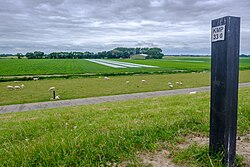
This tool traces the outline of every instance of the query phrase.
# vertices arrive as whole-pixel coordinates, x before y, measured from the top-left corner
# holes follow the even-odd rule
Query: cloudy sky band
[[[45,52],[62,51],[90,51],[95,52],[112,49],[116,47],[161,47],[165,54],[210,54],[210,28],[211,20],[217,18],[228,15],[239,16],[242,22],[241,27],[241,53],[250,54],[250,0],[154,0],[142,0],[138,1],[130,0],[40,0],[1,0],[0,4],[0,53],[12,53],[33,51],[40,50]]]

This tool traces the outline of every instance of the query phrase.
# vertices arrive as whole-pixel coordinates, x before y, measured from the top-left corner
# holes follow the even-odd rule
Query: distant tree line
[[[130,58],[131,55],[140,54],[145,54],[149,55],[145,58],[150,59],[160,59],[164,56],[161,48],[153,47],[155,48],[131,48],[119,47],[109,51],[104,51],[96,53],[91,52],[87,51],[83,52],[54,52],[47,54],[43,52],[39,51],[32,52],[28,52],[25,54],[20,53],[14,54],[0,54],[0,57],[6,57],[17,56],[19,59],[23,57],[27,57],[29,59],[91,59],[112,58],[122,58],[127,59],[125,58]],[[167,56],[176,56],[195,57],[210,57],[210,55],[164,55]],[[242,54],[241,53],[240,57],[250,57],[250,55]]]
[[[130,58],[131,55],[138,54],[148,54],[147,58],[150,59],[160,59],[164,56],[161,48],[153,47],[155,48],[131,48],[119,47],[109,51],[104,51],[96,53],[86,51],[84,52],[54,52],[47,54],[43,52],[39,51],[32,52],[28,52],[25,54],[18,53],[15,55],[9,55],[8,53],[8,56],[16,56],[19,58],[26,57],[29,59],[92,59],[111,58]]]
[[[241,53],[240,57],[250,57],[250,55],[242,54]]]

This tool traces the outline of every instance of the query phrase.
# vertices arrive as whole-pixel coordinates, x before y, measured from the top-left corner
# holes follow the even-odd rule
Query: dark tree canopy
[[[24,55],[29,59],[92,59],[111,58],[124,58],[122,59],[130,58],[131,55],[140,54],[146,54],[148,55],[147,58],[152,59],[160,59],[163,57],[162,50],[161,48],[132,48],[118,47],[114,49],[109,51],[104,51],[96,53],[85,51],[87,52],[54,52],[47,54],[45,54],[44,52],[38,51],[32,52],[28,52]]]

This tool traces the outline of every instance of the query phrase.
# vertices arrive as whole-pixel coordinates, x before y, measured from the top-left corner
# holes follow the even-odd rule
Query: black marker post
[[[234,162],[236,154],[236,142],[237,120],[238,96],[238,87],[239,65],[239,54],[240,32],[240,17],[235,17],[228,16],[226,17],[220,18],[212,21],[212,30],[211,34],[212,38],[211,77],[211,93],[210,116],[210,139],[209,144],[210,154],[224,152],[224,157],[223,161],[226,166],[232,166]]]

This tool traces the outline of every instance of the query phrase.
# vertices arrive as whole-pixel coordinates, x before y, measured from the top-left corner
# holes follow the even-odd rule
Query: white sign
[[[225,25],[220,25],[222,26],[213,27],[212,30],[212,42],[214,42],[224,40],[225,36]]]

